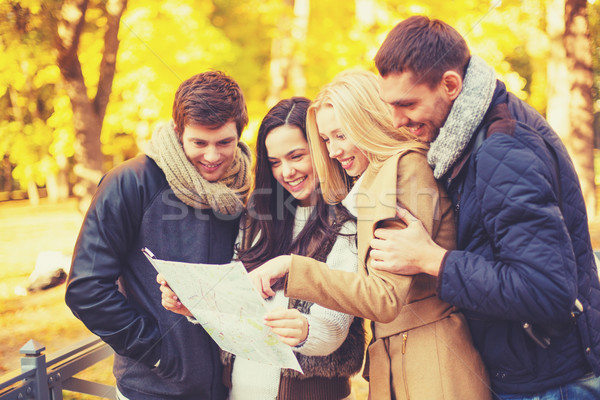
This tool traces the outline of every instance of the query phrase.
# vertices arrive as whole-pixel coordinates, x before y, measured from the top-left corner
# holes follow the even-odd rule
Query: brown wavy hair
[[[431,88],[438,85],[446,71],[453,70],[460,74],[463,78],[471,56],[467,45],[463,37],[452,27],[443,21],[422,16],[413,16],[397,24],[388,34],[375,56],[375,64],[381,76],[385,77],[390,74],[408,71],[413,72],[416,82],[426,84]]]
[[[248,113],[244,97],[240,87],[233,78],[220,71],[209,71],[193,76],[182,83],[175,94],[172,117],[174,122],[176,132],[180,141],[186,125],[200,125],[217,129],[231,121],[235,122],[238,138],[248,123]]]

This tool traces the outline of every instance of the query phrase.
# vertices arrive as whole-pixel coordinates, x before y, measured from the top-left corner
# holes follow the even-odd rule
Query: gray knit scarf
[[[145,152],[146,155],[154,160],[164,173],[171,188],[177,197],[184,203],[194,208],[210,209],[225,215],[234,215],[240,213],[243,208],[250,186],[250,172],[251,160],[250,149],[245,143],[239,142],[232,164],[221,179],[216,182],[210,182],[204,179],[187,157],[174,129],[173,121],[159,125],[154,132]]]
[[[434,175],[437,180],[445,175],[462,154],[482,120],[490,105],[496,86],[495,71],[477,56],[472,55],[465,76],[461,92],[455,100],[445,123],[436,139],[432,142],[428,154],[428,162],[434,170]]]

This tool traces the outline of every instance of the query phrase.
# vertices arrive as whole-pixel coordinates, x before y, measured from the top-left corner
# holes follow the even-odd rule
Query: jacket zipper
[[[410,399],[408,387],[408,382],[406,374],[406,355],[405,357],[406,350],[406,346],[408,333],[404,332],[403,334],[402,332],[402,372],[406,398],[408,400]]]

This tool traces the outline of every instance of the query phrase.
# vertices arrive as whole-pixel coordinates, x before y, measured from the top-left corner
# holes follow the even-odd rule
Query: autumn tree
[[[22,188],[27,190],[30,201],[35,204],[39,199],[38,186],[46,186],[49,199],[56,200],[68,196],[67,173],[68,158],[73,154],[69,128],[73,125],[69,105],[63,101],[63,95],[60,88],[60,72],[56,66],[51,44],[46,38],[51,37],[51,32],[47,23],[48,18],[52,15],[54,3],[49,1],[42,6],[29,3],[25,5],[18,1],[8,1],[0,3],[0,54],[0,67],[2,71],[0,78],[0,154],[3,158],[5,189],[10,192],[13,188],[13,180]]]
[[[586,0],[566,0],[565,9],[565,25],[564,44],[566,52],[570,92],[569,111],[569,134],[564,138],[564,142],[571,154],[580,180],[589,218],[594,218],[596,206],[594,165],[593,160],[594,136],[593,124],[594,120],[592,94],[593,82],[592,55],[591,51]]]
[[[74,191],[84,197],[92,192],[101,176],[103,155],[100,146],[100,133],[115,71],[119,22],[126,2],[113,0],[106,2],[48,0],[44,1],[7,1],[0,4],[0,13],[4,21],[1,25],[0,49],[5,57],[0,58],[4,73],[0,82],[0,113],[2,113],[0,151],[15,167],[11,175],[27,188],[29,199],[35,202],[38,197],[37,186],[46,186],[49,197],[53,199],[63,198],[69,195],[69,175],[75,158],[75,171],[86,178],[83,185],[74,187]],[[80,46],[84,32],[92,39],[92,43],[103,42],[102,59],[96,66],[98,78],[96,83],[93,74],[88,74],[86,83],[80,60]],[[95,49],[85,49],[86,64],[90,64],[89,56]],[[95,90],[95,96],[87,95]],[[78,135],[75,142],[74,131]]]
[[[565,0],[496,0],[485,2],[358,0],[344,2],[299,0],[175,0],[159,3],[136,0],[32,0],[6,0],[0,3],[0,63],[3,73],[0,77],[0,155],[3,159],[4,186],[8,188],[9,174],[34,196],[37,187],[46,185],[49,194],[68,179],[71,185],[85,176],[84,184],[73,187],[77,194],[88,195],[94,188],[101,173],[142,150],[158,121],[170,118],[173,95],[179,84],[193,74],[210,69],[221,69],[236,78],[246,95],[251,122],[243,138],[252,144],[260,120],[270,105],[282,98],[300,94],[312,98],[323,85],[344,69],[358,67],[374,70],[373,57],[386,34],[399,21],[411,15],[422,14],[443,19],[464,35],[472,51],[485,59],[512,92],[544,114],[560,134],[564,129],[552,120],[570,105],[571,88],[585,89],[586,83],[570,83],[578,74],[565,74],[561,79],[545,69],[548,55],[560,50],[564,53],[563,70],[576,71],[580,63],[566,64]],[[558,18],[559,33],[550,34],[552,10],[556,10],[556,1],[564,14]],[[570,150],[575,160],[583,153],[588,161],[592,147],[580,144]],[[555,89],[564,82],[566,95],[547,94],[546,87]],[[574,110],[564,114],[574,118],[581,112]],[[578,55],[581,47],[575,44],[573,55]],[[593,172],[589,162],[583,167]],[[568,24],[573,30],[580,25]]]
[[[596,209],[594,155],[594,121],[592,88],[594,82],[586,0],[550,0],[547,5],[547,30],[550,41],[550,56],[547,63],[548,73],[548,98],[547,119],[560,136],[571,156],[580,180],[589,219],[594,218]]]
[[[88,95],[88,87],[85,82],[78,53],[81,37],[85,24],[85,19],[89,4],[89,0],[66,0],[62,5],[56,27],[55,33],[56,47],[58,52],[57,63],[65,83],[66,91],[71,101],[76,139],[75,166],[74,171],[81,179],[79,188],[74,191],[84,200],[91,198],[103,170],[103,157],[100,136],[114,77],[119,43],[118,34],[121,17],[125,9],[127,0],[110,0],[105,3],[98,3],[106,18],[106,28],[104,36],[104,47],[99,68],[99,77],[95,94],[91,99]]]
[[[267,100],[268,106],[272,106],[283,97],[282,93],[286,92],[299,96],[306,96],[306,78],[304,68],[306,61],[306,45],[310,12],[310,0],[283,0],[279,20],[277,24],[278,35],[271,40],[270,74],[270,88]]]
[[[567,64],[567,60],[566,49],[564,44],[565,26],[565,0],[548,0],[546,18],[546,31],[550,40],[549,55],[547,62],[548,85],[547,92],[547,119],[550,124],[562,138],[567,136],[569,132],[569,111],[570,91],[569,72]]]

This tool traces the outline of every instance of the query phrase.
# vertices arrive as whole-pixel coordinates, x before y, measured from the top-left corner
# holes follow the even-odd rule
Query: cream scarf
[[[240,213],[243,208],[250,186],[250,175],[251,157],[249,148],[244,142],[239,142],[232,164],[221,179],[216,182],[210,182],[203,178],[194,166],[187,158],[174,130],[174,123],[170,122],[159,125],[154,132],[145,152],[146,155],[154,160],[164,173],[171,188],[179,199],[184,203],[194,208],[209,209],[224,215],[234,215]]]
[[[434,170],[434,175],[437,180],[445,175],[462,154],[481,122],[490,105],[496,86],[496,79],[494,70],[482,59],[477,56],[472,55],[465,76],[461,92],[454,102],[445,123],[436,139],[432,142],[428,154],[428,162]]]

